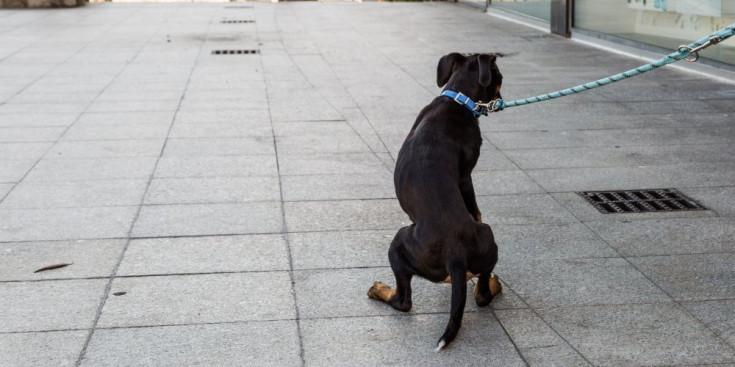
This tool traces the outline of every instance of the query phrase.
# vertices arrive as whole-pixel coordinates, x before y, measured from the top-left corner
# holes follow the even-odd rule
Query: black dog
[[[395,309],[406,312],[411,309],[411,279],[415,274],[434,282],[451,280],[452,288],[450,320],[438,343],[437,352],[455,338],[461,326],[469,277],[479,275],[473,295],[478,306],[486,306],[500,290],[500,284],[492,272],[497,260],[497,249],[491,227],[481,222],[481,214],[477,206],[471,175],[479,157],[482,140],[476,113],[456,99],[440,95],[420,112],[399,153],[394,176],[395,189],[402,209],[408,214],[413,224],[400,229],[391,244],[388,256],[396,281],[396,290],[376,281],[368,292],[368,296],[388,303]],[[445,90],[460,93],[476,102],[500,98],[501,75],[495,63],[497,54],[477,54],[464,56],[455,52],[441,58],[438,66],[437,83],[439,87],[446,85]]]

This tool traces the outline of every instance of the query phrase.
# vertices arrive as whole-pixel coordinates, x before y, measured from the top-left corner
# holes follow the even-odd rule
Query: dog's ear
[[[440,59],[437,70],[437,85],[440,87],[444,86],[448,81],[456,67],[460,65],[464,62],[466,58],[462,55],[458,53],[451,53],[444,56]]]
[[[483,54],[478,56],[478,63],[479,77],[478,82],[481,86],[486,87],[490,85],[492,81],[492,66],[496,59],[496,55],[492,54]]]

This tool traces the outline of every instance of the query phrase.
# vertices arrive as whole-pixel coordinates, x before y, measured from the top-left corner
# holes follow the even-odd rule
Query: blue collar
[[[474,117],[476,118],[482,115],[487,115],[487,108],[482,107],[477,105],[474,101],[467,96],[461,93],[456,92],[449,90],[444,90],[441,95],[452,99],[459,104],[463,106],[472,112]]]

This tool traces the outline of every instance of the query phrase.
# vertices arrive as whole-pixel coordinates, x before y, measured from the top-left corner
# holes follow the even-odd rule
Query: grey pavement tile
[[[130,124],[137,125],[170,125],[174,116],[174,111],[154,111],[136,112],[130,111],[128,112],[86,112],[80,116],[76,124],[89,126],[112,125],[126,125]]]
[[[6,103],[0,106],[0,115],[5,114],[13,114],[22,113],[26,111],[32,111],[44,113],[78,114],[82,112],[88,104],[87,102],[63,103],[47,103],[44,102],[40,103]]]
[[[325,135],[318,133],[306,133],[301,135],[276,136],[276,142],[279,154],[289,155],[331,153],[348,153],[371,152],[370,146],[365,143],[361,137],[354,133],[334,134]]]
[[[330,269],[314,270],[300,270],[294,272],[294,281],[299,314],[302,319],[344,317],[356,317],[382,315],[389,316],[397,316],[403,314],[385,303],[368,298],[367,293],[375,280],[394,287],[395,281],[391,268],[375,268]],[[411,313],[418,314],[442,312],[447,314],[450,310],[451,284],[435,284],[417,276],[412,279],[412,296],[413,306]],[[466,313],[479,312],[488,312],[492,309],[520,308],[527,307],[512,291],[502,293],[493,299],[492,303],[485,308],[477,307],[472,296],[474,279],[468,285]],[[339,302],[335,302],[335,296],[330,290],[330,284],[341,284]]]
[[[503,152],[523,169],[566,168],[632,166],[664,165],[677,164],[717,162],[735,160],[735,147],[729,144],[707,144],[705,145],[675,145],[653,146],[622,146],[612,147],[608,146],[541,149],[509,149]]]
[[[217,366],[299,366],[301,362],[299,355],[299,344],[296,321],[271,321],[265,322],[230,323],[224,324],[167,326],[157,327],[105,329],[96,329],[80,366],[179,366],[191,364]]]
[[[682,306],[690,312],[699,320],[721,337],[731,345],[735,344],[735,300],[717,300],[715,301],[682,302]]]
[[[550,196],[545,194],[529,194],[525,195],[477,196],[478,207],[482,213],[483,222],[487,223],[492,226],[499,224],[540,224],[563,223],[571,223],[578,222],[576,218]]]
[[[280,200],[279,181],[277,176],[257,176],[253,177],[217,177],[195,178],[174,178],[152,179],[146,195],[145,204],[182,204],[205,203],[234,203],[256,201],[273,201]]]
[[[119,269],[116,275],[121,276],[160,274],[172,274],[285,270],[289,270],[289,263],[284,234],[271,235],[188,237],[144,239],[131,240]]]
[[[275,137],[296,137],[306,135],[322,136],[339,135],[345,135],[356,134],[356,132],[348,121],[342,120],[334,120],[332,121],[302,121],[276,122],[273,123]]]
[[[396,233],[396,230],[369,230],[367,231],[316,232],[291,233],[288,235],[292,256],[294,269],[344,268],[373,266],[374,267],[389,267],[388,256],[388,248]]]
[[[454,342],[440,353],[433,353],[437,341],[446,325],[448,315],[415,315],[387,317],[317,319],[301,321],[305,364],[319,366],[367,366],[402,365],[445,366],[449,365],[478,366],[496,365],[501,366],[525,366],[523,362],[497,320],[489,313],[471,313],[465,315],[463,326]]]
[[[227,122],[207,122],[185,123],[176,122],[172,127],[169,136],[171,138],[248,138],[257,137],[265,139],[272,137],[272,130],[268,118],[262,121],[252,122],[235,122],[238,120],[234,119]]]
[[[167,100],[126,100],[104,101],[96,101],[86,110],[90,112],[127,112],[150,111],[175,111],[179,105],[179,99],[169,99]]]
[[[472,173],[472,177],[474,189],[476,195],[501,195],[524,194],[529,194],[544,193],[544,190],[537,184],[524,172],[520,170],[503,170],[487,171],[479,170]]]
[[[108,89],[97,97],[97,101],[116,101],[147,100],[179,100],[182,96],[184,92],[177,90],[144,91],[128,92],[130,91],[112,91]]]
[[[378,157],[371,153],[352,153],[348,154],[324,154],[280,155],[278,157],[280,168],[281,175],[302,175],[325,174],[371,174],[382,173],[388,171]]]
[[[382,199],[395,198],[395,191],[393,183],[393,175],[388,171],[371,174],[343,174],[321,175],[287,176],[281,176],[281,182],[283,193],[283,199],[287,201],[310,200],[334,200],[357,199]]]
[[[344,201],[328,201],[288,202],[284,203],[285,209],[286,221],[289,232],[362,230],[389,229],[399,230],[399,228],[410,224],[410,219],[401,209],[396,200],[346,200]]]
[[[576,193],[553,193],[552,196],[577,218],[583,222],[593,222],[598,221],[602,222],[615,221],[635,221],[653,219],[695,218],[714,217],[718,214],[709,210],[677,211],[666,211],[627,213],[602,213]],[[632,188],[628,187],[622,190],[627,190]],[[640,188],[634,187],[634,190]],[[651,187],[643,187],[646,189]]]
[[[553,328],[594,365],[603,366],[638,365],[670,365],[720,363],[734,362],[735,354],[732,348],[728,346],[674,303],[659,303],[654,304],[574,307],[543,309],[537,311]]]
[[[176,156],[162,157],[159,161],[155,174],[155,178],[212,177],[266,176],[278,176],[278,169],[275,156],[265,155],[249,155],[247,156]]]
[[[501,149],[546,148],[579,147],[612,146],[657,145],[702,144],[727,144],[735,133],[732,127],[727,126],[723,127],[677,128],[656,128],[634,129],[604,130],[558,130],[498,132],[486,135],[493,144]]]
[[[285,93],[269,87],[268,91],[270,111],[274,121],[309,121],[342,120],[343,116],[321,96],[319,92],[313,89],[291,89]]]
[[[132,232],[133,237],[157,237],[180,236],[236,234],[277,233],[283,231],[283,222],[280,202],[252,202],[246,203],[172,205],[143,206]]]
[[[61,93],[57,92],[51,93],[22,93],[16,95],[7,101],[9,103],[27,103],[31,104],[40,103],[77,103],[84,102],[88,103],[94,100],[98,93],[94,92],[66,93]]]
[[[638,269],[676,300],[705,300],[731,298],[735,298],[735,253],[722,253],[716,254],[678,255],[628,258]]]
[[[76,280],[66,280],[35,282],[18,282],[0,283],[0,307],[3,311],[0,315],[0,332],[40,331],[49,330],[80,329],[91,328],[108,279],[78,279]]]
[[[186,124],[198,124],[218,122],[247,123],[250,125],[259,124],[270,127],[270,112],[266,109],[254,109],[244,110],[237,109],[233,110],[201,111],[182,111],[176,115],[175,125]]]
[[[62,142],[75,141],[98,140],[120,140],[161,139],[166,138],[169,131],[170,121],[165,123],[127,124],[116,124],[112,125],[96,124],[75,124],[66,132],[61,140]]]
[[[237,96],[239,93],[232,93],[220,99],[203,99],[189,98],[182,101],[180,111],[196,111],[219,110],[227,109],[244,111],[251,109],[263,109],[263,107],[269,105],[264,91],[258,94],[253,93],[239,98],[232,98]]]
[[[262,154],[266,155],[275,154],[273,138],[269,136],[254,136],[256,137],[236,138],[203,138],[181,139],[169,139],[166,143],[166,148],[163,154],[165,156],[191,156],[214,155],[253,155]]]
[[[132,224],[133,219],[137,211],[137,207],[99,207],[97,208],[68,208],[0,210],[0,242],[58,240],[95,239],[102,238],[121,238],[126,236]]]
[[[505,310],[497,310],[495,314],[514,343],[518,347],[526,362],[531,366],[587,366],[591,365],[568,344],[539,317],[531,309],[509,309]]]
[[[683,188],[681,191],[686,195],[696,200],[721,216],[726,216],[731,217],[735,216],[735,187],[713,187],[709,188],[705,187],[699,188]]]
[[[256,272],[254,273],[212,274],[115,278],[97,326],[101,328],[136,326],[173,325],[223,322],[295,319],[295,311],[288,272]],[[113,294],[119,292],[127,292],[119,297]]]
[[[22,113],[14,114],[3,114],[0,120],[0,127],[17,127],[21,128],[26,127],[65,127],[71,125],[77,118],[79,114],[39,113],[33,112],[29,110]]]
[[[7,193],[14,187],[14,184],[10,183],[6,183],[8,184],[0,184],[0,198],[4,198]],[[0,205],[2,204],[0,201]]]
[[[162,137],[157,139],[117,140],[66,141],[57,142],[51,149],[45,157],[46,159],[65,158],[104,158],[127,157],[158,157],[165,141]]]
[[[14,183],[20,181],[23,177],[33,166],[37,162],[34,160],[0,160],[0,182],[10,183]]]
[[[0,365],[9,366],[74,366],[86,340],[88,332],[87,330],[78,330],[76,331],[66,331],[0,334]]]
[[[528,305],[535,308],[575,305],[615,304],[669,301],[669,297],[661,291],[639,271],[622,258],[597,258],[593,259],[530,260],[518,261],[514,259],[500,259],[495,270]]]
[[[51,142],[55,141],[59,138],[66,128],[64,127],[0,127],[0,143],[17,142]]]
[[[510,259],[514,262],[524,262],[528,260],[556,260],[580,258],[617,257],[617,252],[591,230],[581,223],[561,223],[557,224],[505,225],[492,225],[496,243],[499,248],[499,260]]]
[[[147,180],[97,180],[93,181],[66,181],[20,182],[0,205],[0,209],[69,208],[110,206],[135,206],[139,205],[146,189]]]
[[[732,251],[732,240],[735,235],[735,219],[729,218],[685,218],[680,219],[660,219],[637,221],[622,221],[588,222],[588,226],[610,245],[615,248],[624,256],[637,256],[727,252]]]
[[[34,242],[8,242],[0,243],[0,260],[4,265],[0,270],[0,281],[83,278],[100,277],[110,277],[126,242],[121,240],[89,240]],[[72,264],[62,268],[34,273],[38,269],[48,266],[63,263]]]
[[[73,181],[125,179],[149,179],[156,163],[156,157],[117,157],[113,158],[58,159],[41,159],[25,179],[25,181],[58,181],[62,180]]]
[[[706,163],[625,167],[564,168],[536,170],[526,170],[529,176],[533,178],[537,183],[550,192],[561,192],[582,191],[640,189],[677,187],[700,187],[723,186],[731,185],[735,180],[735,162],[721,162],[719,163]]]
[[[7,160],[35,160],[44,155],[44,154],[53,143],[48,142],[46,143],[0,143],[0,161]]]

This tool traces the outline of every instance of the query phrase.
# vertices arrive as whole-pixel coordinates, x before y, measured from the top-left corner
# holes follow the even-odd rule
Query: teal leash
[[[735,23],[719,30],[688,45],[682,45],[674,52],[654,62],[605,78],[557,91],[528,98],[505,102],[501,99],[494,100],[487,103],[476,103],[476,107],[480,113],[486,116],[488,112],[496,112],[504,109],[558,98],[582,92],[603,86],[647,72],[663,66],[683,59],[690,62],[696,62],[699,58],[698,51],[721,42],[735,34]]]

